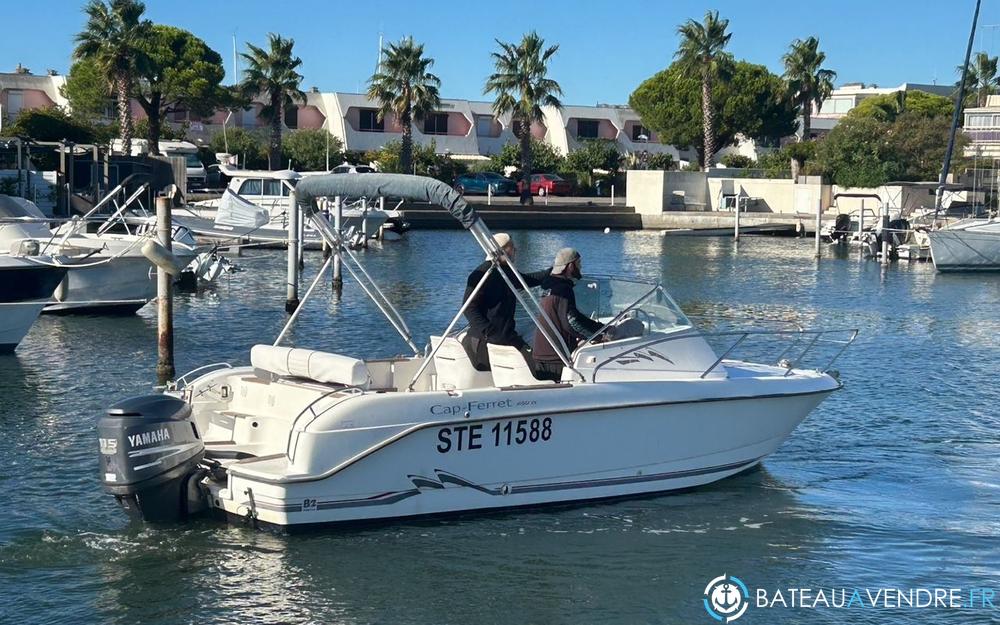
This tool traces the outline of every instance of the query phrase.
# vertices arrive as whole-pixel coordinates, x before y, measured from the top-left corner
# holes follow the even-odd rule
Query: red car
[[[572,191],[572,183],[555,174],[535,174],[530,177],[530,191],[532,195],[569,195]],[[523,181],[518,181],[518,192],[520,193],[523,188]]]

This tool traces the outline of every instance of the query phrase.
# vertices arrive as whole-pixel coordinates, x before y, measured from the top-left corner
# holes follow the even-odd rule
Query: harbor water
[[[95,423],[110,402],[149,391],[155,379],[156,307],[148,306],[133,318],[42,316],[14,356],[0,356],[0,623],[212,624],[235,623],[459,624],[482,623],[712,623],[701,602],[706,583],[719,575],[733,574],[757,589],[1000,587],[1000,276],[937,274],[929,263],[882,266],[830,247],[817,262],[808,239],[664,237],[655,232],[513,232],[522,269],[544,268],[559,247],[570,244],[582,251],[585,272],[661,279],[684,310],[745,325],[752,317],[808,327],[857,327],[862,334],[836,365],[846,387],[821,404],[761,469],[689,492],[634,500],[285,536],[207,521],[174,527],[131,525],[98,483]],[[272,342],[284,323],[285,265],[282,251],[251,250],[235,261],[243,267],[203,292],[176,297],[175,324],[178,373],[219,360],[246,364],[251,345]],[[421,340],[441,332],[460,304],[466,274],[482,258],[468,235],[455,231],[418,231],[358,254]],[[359,356],[402,354],[406,346],[349,278],[341,299],[320,287],[289,336],[292,344]],[[751,607],[740,623],[997,623],[999,611],[964,609],[784,609]],[[320,265],[320,253],[307,254],[306,285]]]

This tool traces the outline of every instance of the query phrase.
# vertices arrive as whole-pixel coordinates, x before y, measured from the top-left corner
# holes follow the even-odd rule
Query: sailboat
[[[1000,215],[994,213],[988,217],[960,221],[941,229],[929,232],[930,252],[936,269],[941,272],[962,271],[1000,271]],[[960,113],[965,94],[966,78],[980,10],[981,0],[977,0],[959,88],[956,98],[948,147],[946,151],[937,194],[936,209],[941,209],[941,199],[953,151]]]
[[[954,223],[945,228],[928,232],[932,259],[937,270],[943,272],[970,271],[1000,271],[1000,219],[996,216],[988,218],[968,219]]]

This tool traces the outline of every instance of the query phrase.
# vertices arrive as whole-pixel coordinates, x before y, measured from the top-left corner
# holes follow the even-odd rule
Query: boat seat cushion
[[[326,384],[341,384],[349,386],[366,387],[372,379],[365,361],[340,355],[313,350],[263,345],[256,345],[251,350],[251,364],[254,368],[263,370],[279,376],[289,376],[307,379]]]
[[[517,347],[489,344],[487,345],[492,375],[495,386],[500,387],[543,385],[544,384],[552,384],[555,382],[539,380],[535,377],[524,356]]]
[[[431,336],[432,349],[440,344],[434,356],[434,366],[436,374],[438,390],[458,390],[474,388],[484,388],[492,385],[492,379],[489,372],[483,372],[476,370],[459,338]]]

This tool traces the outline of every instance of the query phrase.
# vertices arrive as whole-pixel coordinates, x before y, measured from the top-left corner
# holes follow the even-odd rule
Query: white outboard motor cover
[[[254,368],[269,372],[279,376],[288,376],[308,379],[322,383],[364,387],[370,383],[371,375],[364,361],[350,357],[313,350],[265,345],[256,345],[251,350],[251,364]]]

